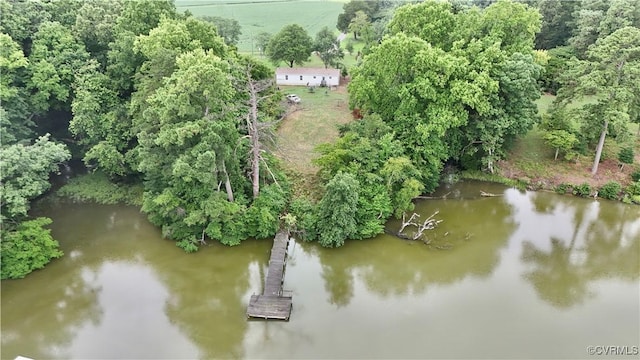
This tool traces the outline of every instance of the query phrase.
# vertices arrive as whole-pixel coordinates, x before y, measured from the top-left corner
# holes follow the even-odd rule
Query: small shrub
[[[591,187],[588,183],[584,183],[579,185],[573,186],[573,194],[577,196],[585,197],[589,197],[591,193]]]
[[[631,177],[634,182],[636,182],[640,181],[640,169],[639,169],[635,171],[631,174]]]
[[[556,193],[561,194],[565,194],[571,189],[571,185],[566,183],[562,183],[558,185],[554,189]]]
[[[639,195],[640,195],[640,180],[630,184],[625,190],[625,193],[630,196]]]
[[[620,184],[614,181],[611,181],[599,188],[598,195],[603,198],[611,200],[616,200],[618,199],[618,195],[620,192],[622,188]]]
[[[618,155],[618,159],[621,163],[623,168],[625,164],[633,164],[634,158],[634,151],[632,147],[625,147],[620,150]]]
[[[317,208],[315,204],[308,199],[303,197],[299,197],[294,199],[290,204],[289,212],[296,220],[295,226],[296,230],[295,231],[296,235],[306,242],[316,240],[318,236],[316,229],[317,217]]]
[[[189,241],[191,240],[183,240],[176,242],[176,246],[180,247],[181,248],[186,252],[188,253],[192,253],[198,251],[198,246],[195,241],[196,240]]]
[[[342,66],[341,69],[341,76],[343,77],[347,77],[349,74],[346,66]]]

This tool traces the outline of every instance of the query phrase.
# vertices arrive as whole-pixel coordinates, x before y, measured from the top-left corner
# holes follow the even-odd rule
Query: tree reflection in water
[[[38,287],[37,296],[32,292],[16,292],[17,296],[3,297],[1,330],[2,334],[2,348],[3,358],[8,355],[11,359],[20,354],[36,359],[59,358],[72,358],[71,354],[65,353],[68,346],[76,336],[79,329],[87,323],[97,325],[101,320],[103,313],[97,300],[101,287],[92,281],[92,271],[87,267],[81,267],[74,261],[65,261],[49,265],[46,271],[55,271],[64,275],[65,282],[52,280],[50,275],[43,272],[36,272],[29,275],[30,286]],[[25,280],[2,280],[2,293],[13,293],[20,285],[25,286]],[[9,307],[13,309],[20,308],[31,308],[21,311],[3,311]],[[78,255],[72,252],[65,255],[70,258]],[[55,266],[56,270],[50,270]]]
[[[509,204],[500,197],[490,198],[480,198],[477,190],[473,199],[430,200],[419,202],[415,210],[424,219],[436,211],[440,211],[436,218],[444,220],[439,227],[427,234],[435,246],[426,246],[422,243],[403,240],[387,235],[380,235],[375,239],[349,242],[340,249],[314,249],[322,264],[322,274],[331,303],[340,307],[348,305],[353,295],[354,277],[362,278],[368,290],[383,297],[424,293],[430,286],[455,283],[469,276],[489,277],[500,261],[500,249],[505,246],[515,226],[511,215],[512,211]],[[384,242],[384,256],[383,260],[378,252],[381,246],[375,246],[370,242]],[[387,226],[392,229],[397,229],[398,225],[397,221],[391,221]],[[498,188],[492,191],[500,192],[505,188]],[[449,250],[439,250],[436,246],[444,248]]]
[[[563,213],[572,213],[570,227],[573,229],[569,236],[551,236],[548,240],[542,239],[531,240],[523,242],[522,261],[530,267],[523,275],[533,286],[540,297],[557,308],[567,308],[584,302],[597,294],[591,284],[598,280],[617,279],[636,282],[640,275],[640,212],[637,207],[603,200],[602,202],[556,196],[551,194],[532,193],[530,198],[536,211],[534,216],[550,215],[559,217]],[[551,245],[549,249],[545,250],[547,242]],[[530,219],[535,222],[540,219]]]

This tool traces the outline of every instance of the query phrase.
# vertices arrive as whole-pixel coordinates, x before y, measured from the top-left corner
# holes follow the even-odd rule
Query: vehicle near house
[[[292,103],[300,103],[301,101],[300,97],[295,94],[290,94],[286,96],[287,100]]]

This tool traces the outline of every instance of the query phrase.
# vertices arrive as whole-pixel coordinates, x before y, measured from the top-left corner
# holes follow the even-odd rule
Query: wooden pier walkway
[[[291,292],[282,289],[286,264],[288,246],[290,238],[286,231],[280,231],[275,236],[270,256],[268,272],[265,281],[262,295],[252,295],[247,310],[247,317],[254,318],[289,320],[292,307],[292,297]]]

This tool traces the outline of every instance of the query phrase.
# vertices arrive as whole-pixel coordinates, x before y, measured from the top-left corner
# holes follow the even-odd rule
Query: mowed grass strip
[[[195,16],[216,16],[238,20],[242,33],[239,40],[238,51],[257,54],[258,50],[252,43],[252,37],[261,32],[267,32],[273,34],[278,33],[283,26],[290,24],[300,24],[314,39],[316,34],[322,27],[327,26],[331,29],[335,29],[338,16],[343,10],[344,1],[285,1],[273,0],[269,1],[259,0],[244,1],[240,0],[226,0],[216,1],[206,0],[202,1],[188,0],[177,0],[175,4],[179,11],[189,10]]]
[[[281,90],[286,94],[296,93],[301,99],[301,103],[290,106],[291,114],[284,119],[278,129],[278,148],[275,152],[289,168],[303,174],[313,174],[317,172],[317,167],[312,164],[312,160],[319,155],[313,150],[319,144],[336,141],[339,133],[336,125],[348,123],[352,119],[348,104],[348,95],[345,86],[341,86],[336,90],[329,90],[325,88],[316,88],[315,93],[310,93],[305,86],[281,86]]]

